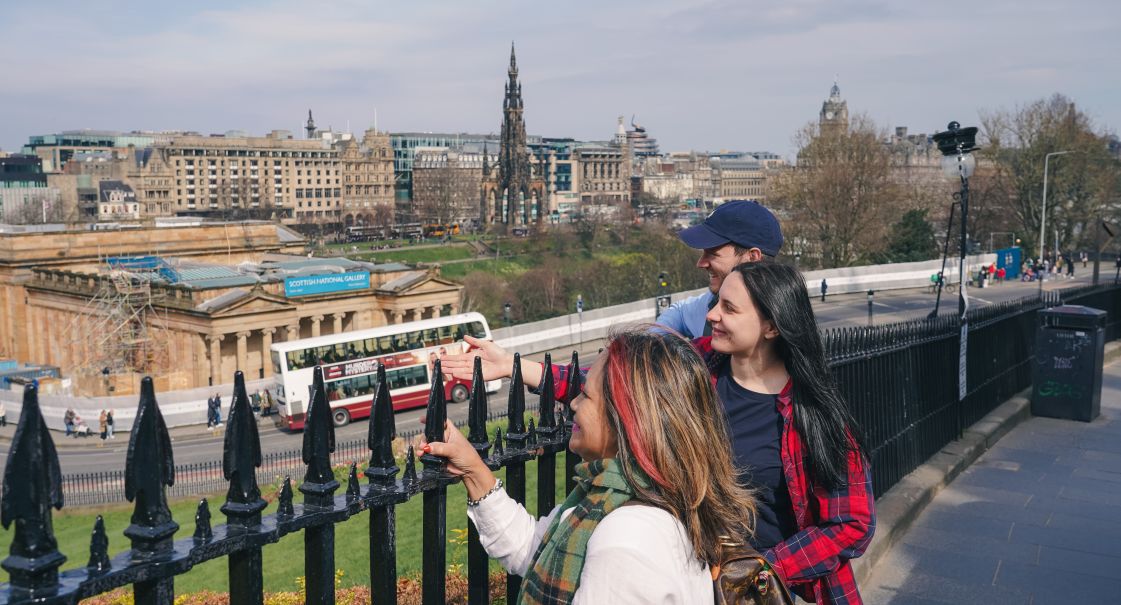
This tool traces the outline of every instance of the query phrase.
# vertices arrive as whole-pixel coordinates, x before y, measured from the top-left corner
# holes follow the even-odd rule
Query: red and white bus
[[[335,426],[344,426],[352,420],[369,417],[376,388],[378,364],[384,363],[394,410],[398,411],[425,405],[430,388],[433,362],[440,354],[464,352],[469,348],[463,338],[467,334],[477,338],[490,339],[491,334],[483,314],[467,313],[457,315],[275,344],[270,348],[277,383],[273,390],[278,406],[280,424],[292,430],[303,429],[315,365],[322,365],[325,384]],[[471,381],[453,378],[444,382],[445,394],[449,402],[460,403],[468,399]],[[492,381],[487,384],[487,392],[497,392],[502,381]]]

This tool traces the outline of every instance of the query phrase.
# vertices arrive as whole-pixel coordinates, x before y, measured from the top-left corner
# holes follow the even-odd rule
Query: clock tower
[[[825,134],[830,132],[835,133],[845,132],[848,126],[848,118],[847,103],[841,98],[839,87],[835,81],[830,91],[830,96],[823,104],[819,118],[820,133]]]

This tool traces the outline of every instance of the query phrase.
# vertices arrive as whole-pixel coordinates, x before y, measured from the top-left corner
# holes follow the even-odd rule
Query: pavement
[[[1031,417],[1027,391],[1009,401],[967,431],[963,439],[953,443],[877,500],[878,524],[875,540],[864,557],[854,561],[863,597],[868,604],[916,605],[942,603],[966,604],[1018,604],[1121,603],[1121,362],[1121,343],[1107,344],[1100,416],[1091,423]]]

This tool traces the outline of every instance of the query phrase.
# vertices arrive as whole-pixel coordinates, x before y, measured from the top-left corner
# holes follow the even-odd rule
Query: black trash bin
[[[1040,311],[1041,322],[1037,331],[1031,409],[1032,415],[1091,422],[1099,415],[1107,312],[1083,306],[1066,305]]]

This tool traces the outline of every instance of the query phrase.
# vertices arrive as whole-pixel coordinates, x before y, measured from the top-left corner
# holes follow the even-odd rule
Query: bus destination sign
[[[370,275],[368,271],[342,273],[311,276],[289,277],[284,280],[285,297],[294,297],[344,291],[367,289],[370,287]]]

